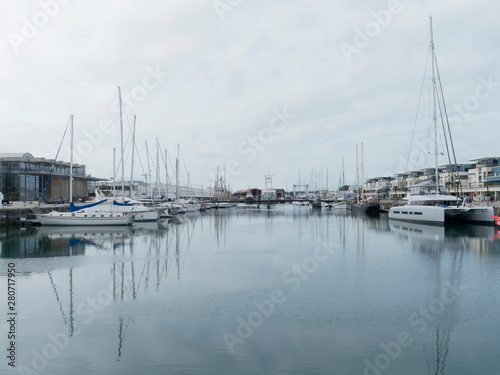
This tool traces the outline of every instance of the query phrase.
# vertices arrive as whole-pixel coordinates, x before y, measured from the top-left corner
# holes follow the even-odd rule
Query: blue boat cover
[[[88,240],[84,240],[76,238],[70,238],[69,243],[71,248],[78,244],[91,245],[100,247],[95,243],[93,242]]]
[[[131,204],[120,203],[114,200],[113,203],[113,205],[121,206],[125,206],[132,207],[135,205]]]
[[[106,199],[105,199],[98,202],[82,206],[75,206],[73,202],[70,202],[70,212],[78,211],[79,210],[92,207],[100,204],[108,200]]]

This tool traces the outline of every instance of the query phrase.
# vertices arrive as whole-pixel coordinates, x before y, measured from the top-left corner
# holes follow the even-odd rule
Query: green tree
[[[490,185],[491,187],[491,182],[487,181],[484,181],[483,186],[487,188],[487,192],[484,194],[487,196],[491,196],[492,194],[489,190]]]
[[[396,198],[399,190],[399,187],[398,186],[394,186],[393,189],[394,193],[396,196]]]

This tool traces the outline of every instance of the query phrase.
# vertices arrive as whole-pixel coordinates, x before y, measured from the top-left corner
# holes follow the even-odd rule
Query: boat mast
[[[130,187],[129,186],[130,191],[129,194],[130,198],[132,198],[133,184],[133,171],[134,161],[135,141],[136,119],[136,115],[134,115],[133,129],[132,142],[132,147],[131,164],[131,168]]]
[[[456,178],[455,191],[457,195],[460,193],[461,196],[463,194],[460,182],[460,175],[457,162],[450,126],[448,119],[447,110],[443,92],[439,69],[436,56],[434,55],[435,64],[436,70],[436,77],[439,84],[435,87],[438,91],[438,95],[442,98],[442,115],[446,121],[444,124],[442,117],[443,126],[443,130],[448,157],[449,164],[451,165],[452,163],[447,141],[446,140],[446,130],[444,126],[445,124],[447,129],[453,158],[454,169],[456,173],[455,179]]]
[[[437,128],[437,105],[436,100],[437,102],[436,94],[437,86],[436,88],[435,65],[434,44],[433,40],[432,17],[430,17],[430,44],[432,64],[432,82],[433,88],[432,86],[433,92],[433,118],[435,142],[435,172],[436,194],[439,194],[439,183],[438,162],[438,151]]]
[[[179,144],[177,144],[177,150],[176,167],[176,200],[179,200]]]
[[[342,190],[343,192],[342,197],[345,198],[346,194],[345,189],[344,191],[345,181],[344,164],[344,157],[342,157],[342,184],[341,188],[344,190]]]
[[[120,118],[120,125],[121,145],[121,177],[122,199],[124,203],[124,154],[123,133],[123,129],[122,108],[121,89],[118,85],[119,98]]]
[[[70,204],[72,202],[73,194],[73,124],[74,126],[73,119],[73,115],[70,116],[71,120],[70,143],[70,148],[71,152],[70,157],[70,166],[69,193],[69,200]]]
[[[219,167],[217,166],[216,178],[215,191],[215,198],[216,200],[219,199]]]
[[[159,157],[160,153],[160,147],[158,138],[156,138],[157,148],[157,159],[156,178],[156,184],[158,191],[158,195],[160,195],[160,165],[159,161],[160,161]]]
[[[356,144],[356,192],[359,202],[359,178],[358,161],[358,144]]]
[[[361,200],[363,199],[364,191],[363,192],[364,176],[364,165],[363,148],[363,142],[361,142]]]
[[[148,169],[147,167],[146,182],[146,197],[147,199],[148,189],[148,176],[150,181],[151,179],[151,173],[150,166],[149,153],[148,149],[147,140],[145,142],[146,151],[147,163]]]
[[[328,173],[328,166],[326,169],[326,184],[327,196],[329,193],[329,189],[328,176],[329,178]]]
[[[113,148],[113,200],[115,200],[116,184],[116,160],[115,162],[116,156],[116,148]]]
[[[167,165],[168,167],[167,150],[166,148],[165,150],[165,163],[166,181],[166,201],[168,202],[168,170]]]

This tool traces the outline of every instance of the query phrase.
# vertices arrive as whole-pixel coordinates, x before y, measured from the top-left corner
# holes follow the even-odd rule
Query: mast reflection
[[[449,226],[437,226],[404,222],[389,220],[389,225],[392,232],[409,243],[414,250],[420,252],[433,261],[435,269],[434,280],[434,289],[429,299],[436,301],[441,301],[443,289],[451,285],[457,289],[462,285],[464,253],[471,252],[482,256],[493,254],[495,246],[494,239],[494,229],[490,226],[471,225]],[[428,374],[436,375],[445,373],[446,362],[449,351],[450,336],[459,316],[458,308],[460,296],[455,301],[446,305],[440,313],[435,316],[435,320],[427,322],[430,328],[423,332],[420,338]]]

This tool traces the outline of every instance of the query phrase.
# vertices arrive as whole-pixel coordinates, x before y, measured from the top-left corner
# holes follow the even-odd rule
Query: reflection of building
[[[47,183],[51,169],[54,167],[44,198],[46,200],[62,197],[65,201],[69,201],[69,185],[70,163],[66,162],[58,161],[54,164],[54,160],[36,157],[29,153],[19,154],[13,153],[11,154],[0,154],[0,189],[6,198],[13,200],[32,201],[36,201],[40,199],[44,188]],[[100,180],[85,174],[85,165],[73,164],[73,199],[78,198],[86,198],[89,188],[93,191],[93,187],[96,182]]]

